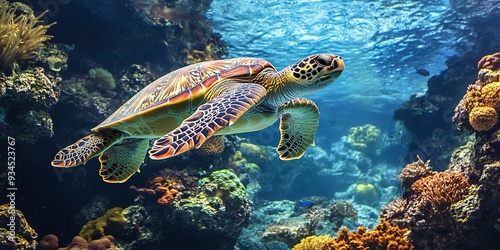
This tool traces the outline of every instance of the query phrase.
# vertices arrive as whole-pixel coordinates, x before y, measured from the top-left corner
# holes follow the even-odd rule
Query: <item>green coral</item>
[[[381,132],[375,125],[367,124],[363,126],[354,127],[350,128],[348,136],[348,142],[354,150],[362,152],[367,152],[372,153],[376,151],[378,147],[379,143],[381,139]]]
[[[216,187],[216,189],[213,196],[214,196],[222,200],[222,202],[228,205],[235,207],[241,205],[245,201],[246,195],[246,190],[244,186],[236,175],[229,170],[226,169],[213,172],[211,176],[200,180],[200,184],[203,186],[207,186]]]
[[[92,68],[89,72],[89,79],[95,84],[97,88],[107,90],[112,90],[116,88],[116,83],[114,78],[112,74],[107,70],[103,68]]]
[[[123,232],[125,225],[125,218],[123,214],[123,208],[116,207],[107,211],[106,214],[94,220],[87,222],[82,228],[79,235],[89,242],[93,240],[99,239],[107,235],[119,235]]]
[[[204,178],[199,181],[199,191],[196,195],[174,201],[174,212],[177,218],[188,218],[183,222],[186,227],[193,227],[199,230],[217,232],[232,238],[237,237],[242,227],[248,225],[251,215],[251,203],[246,194],[246,189],[237,176],[230,170],[224,169],[215,171],[208,177]]]

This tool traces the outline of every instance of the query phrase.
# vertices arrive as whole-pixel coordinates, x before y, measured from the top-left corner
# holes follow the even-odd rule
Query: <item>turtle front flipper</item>
[[[281,139],[277,148],[277,152],[282,160],[290,160],[300,158],[305,152],[309,145],[314,145],[314,139],[317,128],[319,124],[319,110],[315,103],[310,100],[302,98],[297,98],[281,105],[279,109],[279,114],[281,115],[280,122]]]
[[[131,138],[123,140],[121,143],[114,145],[100,155],[99,160],[101,163],[101,167],[99,171],[99,174],[105,182],[116,183],[121,183],[127,180],[136,172],[140,172],[139,168],[143,162],[149,146],[149,139],[144,139]]]
[[[182,122],[177,128],[155,141],[153,146],[149,153],[151,159],[163,159],[178,155],[191,149],[200,147],[206,140],[215,134],[224,127],[232,125],[235,121],[260,102],[267,93],[265,88],[258,84],[246,83],[235,83],[230,86],[225,85],[223,93],[217,97],[200,106],[193,114]]]
[[[125,137],[124,133],[118,130],[112,129],[106,129],[93,134],[88,135],[84,137],[76,142],[64,148],[57,153],[54,158],[51,165],[55,167],[72,167],[77,166],[81,164],[85,164],[88,160],[100,154],[114,144],[120,141]]]

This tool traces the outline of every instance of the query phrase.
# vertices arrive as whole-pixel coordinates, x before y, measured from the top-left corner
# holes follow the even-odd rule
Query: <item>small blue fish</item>
[[[306,200],[304,201],[298,201],[296,205],[299,207],[308,208],[313,206],[314,204],[314,202],[310,200]]]

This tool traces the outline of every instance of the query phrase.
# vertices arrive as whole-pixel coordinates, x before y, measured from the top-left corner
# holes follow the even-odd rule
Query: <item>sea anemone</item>
[[[17,7],[10,7],[4,8],[0,7],[0,68],[7,69],[11,69],[16,61],[30,59],[34,57],[34,53],[39,47],[43,46],[43,42],[53,37],[46,34],[47,30],[56,23],[45,25],[39,25],[42,21],[40,20],[47,11],[37,16],[34,16],[33,12],[29,13],[16,15]]]

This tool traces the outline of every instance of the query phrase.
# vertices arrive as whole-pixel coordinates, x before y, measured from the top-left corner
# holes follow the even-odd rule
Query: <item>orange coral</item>
[[[414,249],[414,247],[406,236],[408,229],[402,229],[397,226],[391,224],[383,219],[381,219],[380,223],[376,226],[374,230],[368,230],[363,226],[359,227],[355,232],[349,232],[345,226],[339,233],[335,239],[331,239],[325,242],[319,249],[324,250],[337,250],[360,249],[366,250],[373,249]]]
[[[173,202],[176,196],[179,192],[177,182],[174,180],[162,177],[163,176],[157,176],[150,181],[152,187],[148,188],[138,188],[134,186],[131,186],[130,189],[137,192],[141,194],[146,194],[150,195],[163,194],[157,201],[158,204],[169,204]]]
[[[415,200],[424,204],[429,204],[438,211],[442,211],[447,208],[453,203],[459,200],[462,196],[468,192],[468,187],[470,186],[467,180],[462,174],[445,172],[440,172],[430,176],[420,179],[414,183],[411,187],[415,194]]]

